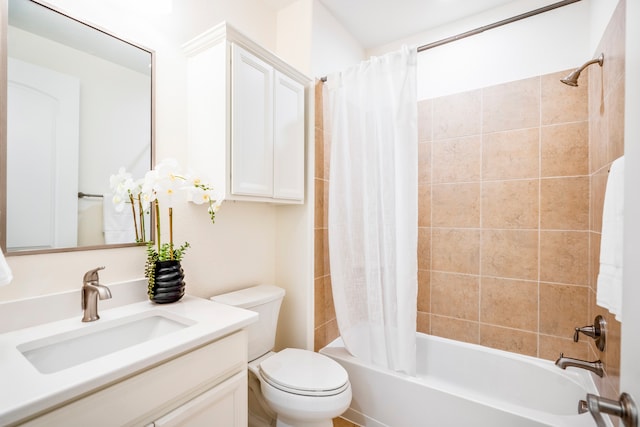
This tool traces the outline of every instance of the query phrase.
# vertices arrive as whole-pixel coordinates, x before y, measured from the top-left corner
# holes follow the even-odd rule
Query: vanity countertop
[[[160,305],[147,301],[129,302],[123,305],[99,310],[100,320],[83,324],[79,296],[77,300],[77,315],[0,333],[0,425],[11,424],[114,382],[118,380],[242,329],[257,320],[257,314],[250,311],[220,304],[204,299],[187,295],[178,302]],[[41,373],[22,353],[18,348],[26,343],[41,341],[61,334],[82,335],[84,328],[94,328],[101,325],[115,324],[126,319],[151,315],[159,315],[164,317],[189,320],[189,325],[179,330],[55,372]]]

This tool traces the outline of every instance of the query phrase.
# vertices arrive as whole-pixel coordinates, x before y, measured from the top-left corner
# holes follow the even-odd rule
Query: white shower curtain
[[[331,139],[329,207],[329,244],[332,287],[339,329],[348,350],[355,356],[377,365],[413,375],[415,371],[415,343],[417,300],[417,149],[416,50],[404,47],[399,51],[369,60],[340,73],[329,75],[325,88],[327,130]]]

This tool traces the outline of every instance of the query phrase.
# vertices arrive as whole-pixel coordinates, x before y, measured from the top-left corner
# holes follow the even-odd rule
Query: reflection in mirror
[[[115,212],[109,192],[109,177],[123,167],[135,176],[141,176],[152,167],[152,52],[129,43],[30,0],[8,0],[7,54],[6,230],[3,234],[8,254],[38,251],[102,248],[106,245],[136,244],[131,211]]]

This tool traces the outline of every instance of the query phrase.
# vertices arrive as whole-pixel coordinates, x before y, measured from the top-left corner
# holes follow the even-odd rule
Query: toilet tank
[[[212,301],[253,311],[259,314],[258,321],[248,326],[248,360],[251,361],[273,350],[275,343],[275,338],[280,307],[285,294],[284,289],[271,285],[259,285],[211,297]]]

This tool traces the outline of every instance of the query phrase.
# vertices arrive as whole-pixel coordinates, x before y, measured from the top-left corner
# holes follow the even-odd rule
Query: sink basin
[[[52,336],[43,338],[18,345],[17,348],[39,372],[46,374],[54,373],[77,365],[133,346],[183,329],[195,323],[191,320],[174,316],[169,317],[167,313],[151,311],[145,314],[101,323],[99,321],[86,327]]]

